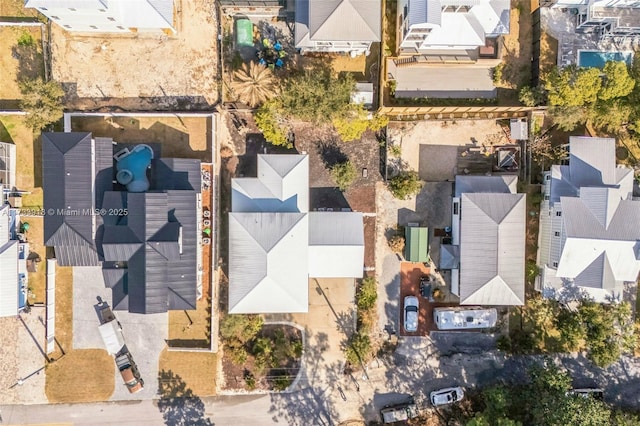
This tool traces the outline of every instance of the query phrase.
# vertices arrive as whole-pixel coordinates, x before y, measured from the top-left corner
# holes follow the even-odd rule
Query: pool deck
[[[571,14],[568,9],[564,11],[561,9],[547,8],[541,8],[541,29],[557,39],[559,44],[558,52],[557,65],[563,67],[574,64],[578,64],[578,51],[623,52],[634,51],[634,43],[630,40],[618,40],[614,43],[613,39],[605,39],[601,40],[595,33],[576,32],[576,26],[577,16]]]

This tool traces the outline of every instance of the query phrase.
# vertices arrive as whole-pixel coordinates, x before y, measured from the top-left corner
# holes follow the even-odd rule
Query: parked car
[[[604,396],[604,392],[603,389],[597,388],[576,388],[578,389],[573,389],[566,393],[569,395],[577,395],[585,398],[592,397],[599,400],[603,400]]]
[[[464,390],[460,387],[452,387],[430,392],[430,399],[431,403],[435,406],[439,406],[451,404],[460,401],[464,398]]]
[[[413,296],[406,296],[404,300],[404,327],[405,331],[409,332],[413,332],[417,331],[418,322],[418,318],[419,304],[417,297]]]
[[[144,383],[140,376],[138,369],[130,354],[127,352],[116,357],[115,361],[125,384],[130,393],[135,393],[140,391],[144,388]]]
[[[401,421],[404,421],[418,417],[419,413],[416,405],[412,397],[408,402],[403,403],[390,406],[386,406],[380,411],[382,418],[382,422],[385,424],[393,423]]]

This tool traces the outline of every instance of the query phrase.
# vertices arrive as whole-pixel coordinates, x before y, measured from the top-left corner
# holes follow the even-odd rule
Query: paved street
[[[525,378],[526,367],[542,358],[537,356],[507,358],[492,351],[478,355],[460,354],[440,357],[426,339],[404,339],[394,357],[387,362],[374,362],[368,370],[369,381],[360,372],[355,378],[359,388],[359,393],[353,380],[344,376],[325,386],[317,385],[291,394],[222,396],[187,402],[176,400],[169,401],[169,407],[160,412],[157,401],[119,402],[71,405],[0,406],[0,411],[5,424],[50,422],[73,423],[78,425],[137,424],[151,425],[174,424],[187,420],[187,424],[205,424],[197,420],[206,417],[217,426],[232,425],[236,426],[277,424],[298,425],[334,425],[346,420],[360,418],[362,412],[367,420],[375,420],[381,406],[401,400],[407,394],[415,395],[418,403],[424,406],[425,396],[431,391],[441,387],[460,384],[467,388],[488,386],[499,381],[522,382]],[[640,360],[626,357],[605,370],[595,368],[584,356],[563,356],[554,358],[574,376],[574,385],[581,387],[597,385],[605,389],[605,400],[614,404],[636,408],[640,407]],[[344,401],[339,390],[343,391]]]

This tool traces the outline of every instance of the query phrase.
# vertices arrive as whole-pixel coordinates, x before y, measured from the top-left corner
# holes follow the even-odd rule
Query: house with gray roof
[[[567,300],[578,297],[588,297],[599,302],[606,302],[623,299],[626,284],[636,282],[640,269],[640,201],[632,199],[633,183],[633,169],[615,164],[615,139],[571,136],[569,144],[569,165],[554,165],[544,175],[544,197],[541,206],[538,256],[537,261],[540,272],[536,285],[545,297]]]
[[[157,313],[175,310],[195,309],[198,292],[198,245],[200,241],[197,207],[200,201],[201,169],[199,160],[191,159],[161,158],[159,146],[137,145],[129,148],[108,138],[94,138],[91,133],[72,133],[43,133],[43,168],[45,245],[53,247],[58,263],[65,266],[101,266],[106,286],[112,289],[113,309],[140,313]],[[145,158],[148,163],[133,161],[128,163],[148,185],[134,187],[121,182],[122,172],[113,163],[129,153],[138,154],[148,149],[154,151]]]
[[[295,7],[295,47],[303,53],[310,52],[336,52],[349,53],[353,55],[368,54],[372,42],[381,42],[381,0],[296,0]]]
[[[460,296],[460,305],[500,305],[504,306],[523,305],[525,300],[525,275],[526,195],[516,193],[517,176],[505,175],[501,176],[457,176],[455,183],[455,194],[452,201],[452,226],[451,245],[441,245],[439,268],[451,270],[451,293]]]
[[[362,278],[364,268],[364,228],[362,212],[309,211],[309,164],[307,155],[280,155],[258,155],[258,176],[254,178],[236,178],[232,180],[232,210],[229,214],[229,313],[287,313],[308,312],[309,278]]]

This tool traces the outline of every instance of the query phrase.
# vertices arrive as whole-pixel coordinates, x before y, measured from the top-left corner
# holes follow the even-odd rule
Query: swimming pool
[[[131,150],[126,148],[114,155],[117,162],[116,167],[117,168],[116,179],[119,183],[126,186],[128,192],[146,192],[149,188],[149,183],[146,172],[153,158],[153,152],[152,148],[145,144],[141,144],[136,146]]]
[[[578,50],[578,65],[582,67],[599,68],[603,69],[607,61],[618,61],[625,62],[629,65],[631,65],[633,57],[633,52],[629,51],[619,52],[610,52],[598,51]]]

